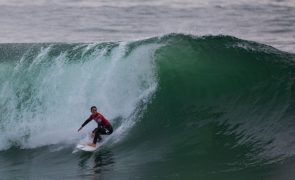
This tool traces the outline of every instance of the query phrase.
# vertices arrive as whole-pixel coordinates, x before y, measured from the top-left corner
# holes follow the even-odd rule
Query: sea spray
[[[18,61],[10,62],[4,62],[1,67],[5,67],[0,72],[5,76],[1,76],[1,128],[2,132],[1,141],[1,149],[6,149],[12,146],[18,146],[22,148],[32,148],[40,146],[61,143],[72,143],[80,137],[76,130],[89,115],[89,106],[96,105],[99,111],[105,115],[113,124],[112,119],[119,117],[126,122],[120,124],[117,132],[112,136],[123,136],[124,132],[133,125],[137,118],[131,116],[138,110],[137,106],[142,103],[146,103],[156,89],[157,83],[155,75],[153,53],[157,46],[152,44],[136,48],[130,53],[126,55],[128,48],[128,43],[113,43],[104,45],[100,44],[81,45],[79,44],[70,46],[57,44],[43,45],[37,45],[28,48]],[[95,127],[95,122],[84,131],[86,132]]]

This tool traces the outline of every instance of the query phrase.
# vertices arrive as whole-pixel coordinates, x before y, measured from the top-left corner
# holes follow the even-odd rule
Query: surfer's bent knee
[[[113,129],[111,125],[106,128],[107,129],[107,133],[105,133],[109,135],[113,133]]]

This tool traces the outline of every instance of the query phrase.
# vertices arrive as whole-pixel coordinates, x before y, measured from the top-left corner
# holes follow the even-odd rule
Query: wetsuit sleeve
[[[91,116],[80,126],[83,127],[87,124],[92,120],[92,116]]]

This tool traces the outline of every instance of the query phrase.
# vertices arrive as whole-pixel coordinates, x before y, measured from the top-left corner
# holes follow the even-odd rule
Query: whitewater
[[[82,121],[88,117],[89,113],[89,107],[92,105],[97,105],[99,111],[104,113],[109,119],[116,119],[116,124],[120,124],[114,136],[122,136],[125,131],[134,124],[136,114],[139,113],[138,104],[143,104],[148,100],[155,90],[157,85],[153,64],[153,52],[157,46],[149,45],[138,48],[134,51],[128,52],[129,46],[125,43],[110,43],[108,44],[95,44],[57,45],[53,44],[43,45],[33,45],[27,44],[25,48],[24,53],[19,59],[1,59],[5,61],[1,65],[1,127],[2,133],[0,150],[7,149],[14,145],[23,148],[33,148],[46,145],[61,143],[73,143],[79,138],[79,134],[75,131]],[[12,45],[6,45],[14,51],[19,50]],[[1,54],[7,52],[3,50]],[[120,122],[124,120],[124,125]]]

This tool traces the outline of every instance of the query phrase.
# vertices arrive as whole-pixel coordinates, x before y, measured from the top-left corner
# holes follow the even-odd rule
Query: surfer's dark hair
[[[91,112],[94,108],[97,109],[97,107],[96,106],[92,106],[91,108]]]

